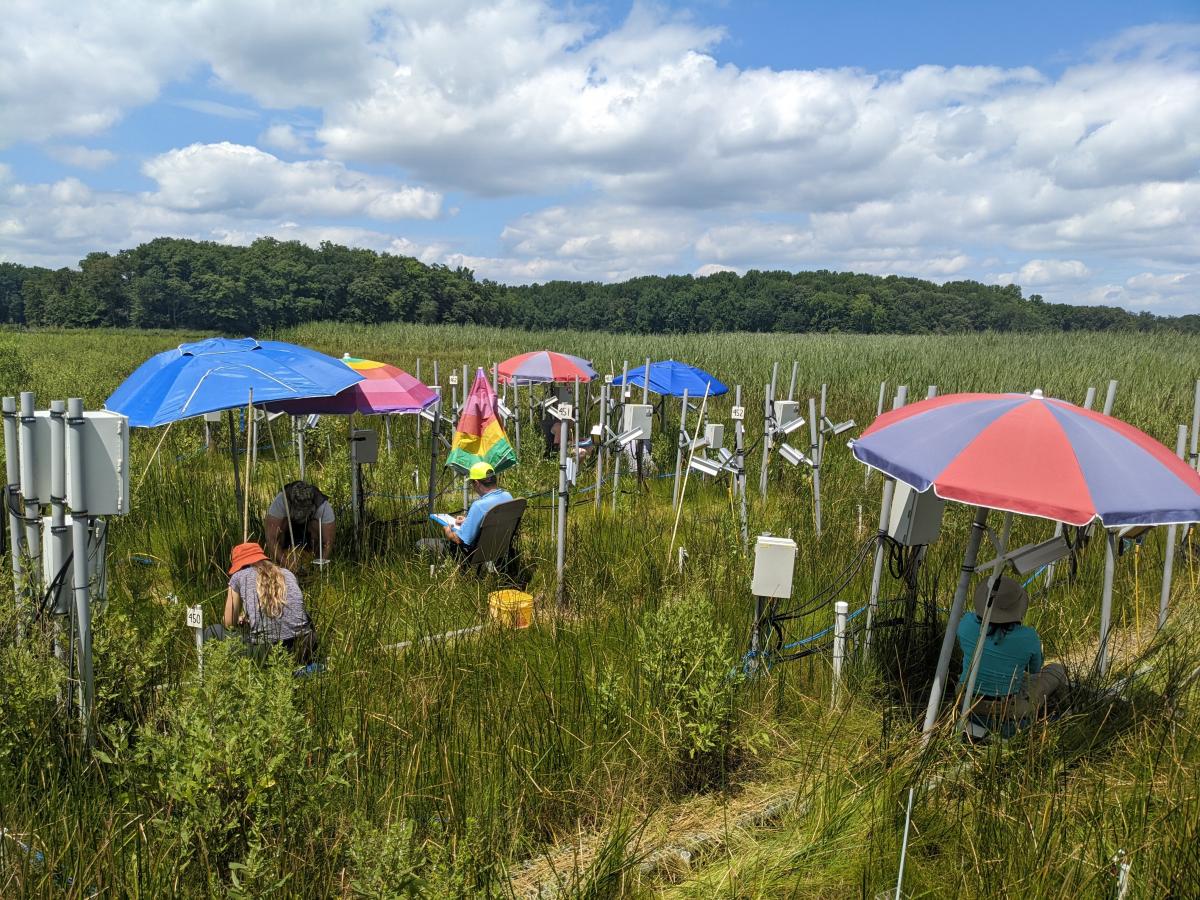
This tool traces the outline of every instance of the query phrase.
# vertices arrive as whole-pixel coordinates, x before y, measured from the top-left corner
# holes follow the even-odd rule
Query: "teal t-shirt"
[[[1044,664],[1040,639],[1035,629],[1021,623],[1004,635],[998,630],[990,637],[986,638],[974,692],[995,697],[1006,696],[1022,689],[1025,673],[1038,673]],[[980,634],[981,622],[972,611],[962,617],[957,632],[957,637],[963,656],[963,665],[960,682],[964,687],[969,676],[969,669]]]

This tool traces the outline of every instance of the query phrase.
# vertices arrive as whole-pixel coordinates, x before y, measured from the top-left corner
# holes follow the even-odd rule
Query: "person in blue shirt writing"
[[[512,495],[499,487],[495,470],[491,464],[481,461],[473,464],[468,473],[468,481],[476,495],[465,515],[456,516],[453,524],[442,525],[444,538],[424,538],[417,542],[418,548],[441,556],[449,549],[459,556],[468,553],[478,540],[481,525],[486,513],[495,506],[513,499]]]
[[[1004,575],[997,582],[992,603],[992,611],[984,641],[975,687],[974,714],[990,723],[1003,722],[1023,723],[1040,712],[1047,701],[1067,684],[1067,672],[1060,663],[1044,664],[1041,640],[1035,628],[1021,624],[1030,600],[1023,587],[1013,579]],[[960,684],[965,688],[980,635],[991,579],[986,577],[976,588],[974,595],[975,614],[964,615],[957,630],[957,640],[964,656]]]

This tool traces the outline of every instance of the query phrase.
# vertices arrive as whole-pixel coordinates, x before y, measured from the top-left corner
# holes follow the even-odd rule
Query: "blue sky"
[[[188,0],[82,4],[13,0],[0,29],[0,93],[0,260],[69,266],[90,250],[115,250],[164,234],[241,244],[264,234],[314,243],[327,239],[474,269],[480,276],[515,283],[559,278],[617,280],[645,273],[824,268],[1009,283],[1058,301],[1113,304],[1163,313],[1200,312],[1200,16],[1193,3],[873,3],[674,2],[670,4],[341,0]]]

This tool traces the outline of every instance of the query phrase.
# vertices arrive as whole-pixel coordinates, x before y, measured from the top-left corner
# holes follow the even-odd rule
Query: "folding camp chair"
[[[506,573],[514,558],[513,546],[516,534],[527,505],[527,499],[519,498],[497,504],[486,512],[481,523],[478,537],[471,549],[460,561],[460,566],[479,570]]]

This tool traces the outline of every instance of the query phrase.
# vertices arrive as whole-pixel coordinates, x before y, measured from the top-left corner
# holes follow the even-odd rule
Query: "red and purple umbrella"
[[[586,360],[570,355],[544,350],[521,354],[500,362],[497,368],[499,381],[506,383],[513,382],[520,384],[545,383],[568,383],[576,381],[587,382],[595,378],[597,373]]]
[[[346,356],[341,359],[342,363],[363,377],[361,381],[333,396],[285,401],[268,405],[268,409],[297,415],[320,414],[364,414],[417,413],[437,401],[437,394],[410,374],[396,367],[384,363]]]
[[[921,491],[932,487],[937,496],[978,506],[1047,518],[1080,527],[1098,518],[1106,527],[1200,522],[1200,476],[1166,447],[1126,422],[1055,399],[1046,398],[1038,391],[1028,394],[951,394],[923,401],[880,415],[851,446],[855,458]]]

